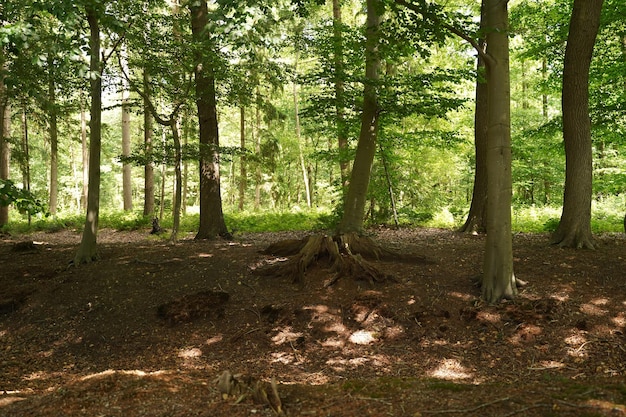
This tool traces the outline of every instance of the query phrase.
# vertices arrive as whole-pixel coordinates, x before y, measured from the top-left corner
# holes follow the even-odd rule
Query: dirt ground
[[[475,280],[481,273],[484,238],[435,229],[395,230],[383,228],[369,231],[379,243],[404,255],[416,254],[415,260],[375,263],[396,280],[377,284],[347,279],[325,286],[331,274],[322,267],[309,270],[303,283],[258,275],[257,270],[267,263],[284,261],[259,252],[279,239],[303,237],[300,233],[240,234],[232,241],[194,241],[190,235],[173,246],[143,230],[131,232],[101,231],[99,237],[101,260],[87,265],[68,268],[81,236],[76,230],[23,236],[0,236],[0,416],[273,416],[281,413],[288,416],[626,416],[626,236],[619,234],[597,236],[599,250],[566,250],[548,245],[547,235],[521,234],[514,235],[515,276],[528,282],[516,300],[489,307],[480,302]],[[281,404],[274,398],[270,381],[274,380]]]

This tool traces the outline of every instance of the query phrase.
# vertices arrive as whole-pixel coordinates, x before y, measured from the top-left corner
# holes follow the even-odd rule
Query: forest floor
[[[515,275],[528,283],[515,300],[492,306],[481,304],[475,280],[481,273],[484,237],[432,229],[381,229],[369,230],[377,242],[400,253],[417,257],[375,264],[396,279],[376,284],[344,278],[326,287],[330,274],[324,265],[308,270],[304,282],[261,276],[255,271],[265,264],[283,261],[259,252],[279,239],[304,237],[303,233],[240,234],[232,241],[195,241],[189,235],[173,246],[143,230],[128,232],[104,230],[99,233],[100,261],[85,265],[68,267],[81,238],[78,231],[0,237],[0,416],[277,416],[262,394],[272,397],[270,380],[274,380],[286,416],[626,416],[626,238],[623,234],[598,235],[598,250],[567,250],[548,245],[548,235],[517,233],[514,237]]]

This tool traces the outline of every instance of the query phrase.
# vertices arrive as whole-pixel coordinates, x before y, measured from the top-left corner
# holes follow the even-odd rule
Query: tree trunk
[[[170,125],[173,137],[175,152],[175,192],[173,208],[173,226],[170,238],[170,242],[176,242],[180,225],[180,221],[182,198],[182,180],[181,165],[182,155],[180,137],[179,121],[177,117],[172,117],[170,120]]]
[[[380,18],[378,11],[380,7],[379,0],[367,0],[366,45],[365,57],[366,61],[364,96],[361,124],[361,128],[348,190],[344,204],[344,211],[338,229],[338,234],[353,233],[360,233],[363,225],[366,198],[372,166],[376,150],[379,111],[377,93],[377,83],[379,79],[380,60],[379,51],[379,40]]]
[[[52,216],[56,216],[57,212],[58,190],[58,115],[56,99],[55,72],[53,60],[49,54],[48,61],[49,78],[48,83],[48,106],[49,126],[50,150],[50,162],[49,211]]]
[[[128,84],[125,78],[123,78],[122,87],[122,105],[121,109],[122,113],[122,156],[129,157],[131,152],[131,134],[130,130],[131,126],[130,109],[130,93]],[[123,207],[124,211],[129,211],[133,209],[132,194],[132,177],[131,164],[128,162],[124,162],[122,169],[123,185],[122,183],[123,199]],[[125,57],[126,52],[123,49],[122,54],[121,64],[124,68],[124,72],[128,73],[127,63]]]
[[[564,62],[562,96],[563,132],[566,160],[566,173],[562,213],[559,225],[552,237],[552,243],[563,247],[586,248],[594,249],[594,244],[591,229],[592,165],[591,123],[589,113],[589,72],[595,41],[598,31],[603,0],[575,0],[572,13]]]
[[[245,127],[245,109],[243,105],[240,108],[240,146],[241,148],[240,165],[239,197],[238,208],[241,211],[243,211],[245,204],[245,192],[247,185],[247,174],[246,161],[245,148],[246,144]]]
[[[30,160],[29,143],[29,135],[27,113],[27,105],[24,101],[22,109],[22,137],[21,150],[23,183],[23,187],[26,191],[31,192]],[[29,211],[28,216],[28,224],[31,225],[31,215]]]
[[[8,139],[10,136],[10,129],[11,115],[10,104],[6,86],[4,83],[4,77],[0,77],[0,161],[0,179],[4,180],[8,180],[10,175],[10,144]],[[0,206],[0,227],[1,227],[9,223],[9,206]],[[0,61],[0,68],[4,68],[4,63]],[[4,53],[0,48],[0,54]]]
[[[90,262],[97,259],[97,236],[99,216],[100,186],[100,161],[101,139],[102,71],[100,57],[100,31],[97,13],[89,6],[86,12],[90,30],[90,71],[92,75],[90,79],[91,102],[90,111],[90,123],[89,172],[87,206],[86,218],[80,245],[73,261],[74,265]]]
[[[475,171],[472,198],[469,212],[465,223],[459,230],[460,232],[471,233],[486,233],[486,227],[487,181],[487,166],[486,162],[487,146],[488,106],[488,90],[485,78],[485,64],[483,59],[479,55],[477,59],[477,72],[475,98],[475,113],[474,124],[475,146]],[[485,14],[484,1],[481,10],[481,28],[484,32],[486,22]],[[484,48],[485,44],[484,37],[478,40],[479,48]]]
[[[307,168],[305,162],[301,141],[301,130],[299,114],[299,107],[297,87],[296,81],[294,79],[293,86],[293,99],[294,103],[296,140],[298,145],[298,149],[300,164],[304,185],[307,205],[310,209],[312,205],[311,190],[309,181]],[[294,71],[297,71],[298,57],[298,53],[296,52]]]
[[[87,128],[86,113],[84,107],[84,103],[81,96],[81,109],[80,113],[81,131],[81,135],[82,177],[81,205],[81,209],[86,211],[87,209],[89,174],[89,145],[87,139]]]
[[[261,156],[261,117],[260,110],[261,100],[259,87],[257,85],[256,92],[255,121],[255,129],[253,138],[254,140],[255,154],[260,160]],[[255,210],[259,210],[261,203],[261,188],[262,176],[261,165],[257,160],[255,172],[255,199],[254,206]]]
[[[517,292],[513,269],[511,223],[511,204],[512,192],[511,159],[510,104],[509,35],[507,1],[497,0],[485,0],[485,15],[487,22],[487,58],[486,65],[488,96],[487,169],[487,235],[484,262],[484,275],[482,279],[482,298],[490,304],[505,298],[512,298]]]
[[[345,76],[344,71],[343,32],[343,25],[340,0],[333,0],[333,25],[334,59],[335,72],[334,79],[336,114],[336,121],[341,179],[342,193],[345,193],[349,178],[349,158],[347,157],[348,145],[348,137],[347,124],[345,118],[345,91],[344,80]]]
[[[143,216],[153,216],[155,213],[155,201],[154,178],[153,147],[153,117],[151,113],[149,101],[152,95],[150,84],[150,76],[145,68],[143,74],[144,97],[143,98],[144,126],[144,143],[146,159],[144,167],[144,201]]]
[[[210,60],[204,59],[205,52],[199,51],[196,55],[195,79],[196,83],[196,100],[198,112],[200,144],[200,159],[199,163],[200,175],[200,224],[196,239],[210,239],[218,236],[230,237],[223,217],[220,183],[219,160],[219,141],[216,102],[215,81]],[[192,32],[194,40],[199,45],[206,45],[208,38],[206,31],[208,20],[207,2],[204,0],[190,4]]]

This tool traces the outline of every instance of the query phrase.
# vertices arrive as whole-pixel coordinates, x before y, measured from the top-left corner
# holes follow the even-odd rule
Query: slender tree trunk
[[[348,151],[348,137],[347,124],[345,118],[345,87],[344,83],[345,75],[344,71],[343,30],[342,12],[340,0],[333,0],[333,24],[334,58],[334,78],[336,118],[337,133],[342,192],[345,193],[350,174]]]
[[[150,81],[150,77],[146,69],[143,70],[143,86],[144,96],[143,100],[144,132],[144,143],[145,153],[147,158],[144,167],[144,201],[143,216],[153,216],[155,213],[155,201],[154,178],[153,145],[153,117],[150,110],[149,101],[152,97]]]
[[[246,151],[245,119],[245,107],[241,105],[240,110],[240,145],[241,149],[240,166],[239,196],[238,209],[243,212],[245,205],[245,193],[247,186],[247,182]]]
[[[560,223],[552,237],[552,243],[563,247],[586,248],[594,249],[594,244],[591,229],[592,169],[592,156],[591,123],[589,113],[589,71],[595,42],[599,27],[603,0],[575,0],[570,25],[564,63],[562,96],[563,132],[566,160],[566,173],[562,213]]]
[[[367,0],[366,43],[365,59],[366,61],[363,109],[361,119],[361,128],[348,190],[345,200],[342,219],[338,227],[338,234],[361,232],[363,225],[367,192],[374,158],[376,151],[376,144],[378,129],[378,122],[379,110],[377,92],[377,83],[379,79],[380,62],[379,49],[379,43],[380,17],[378,13],[380,6],[380,0]]]
[[[257,85],[256,94],[255,119],[255,133],[253,137],[255,150],[255,155],[260,158],[261,150],[261,140],[260,136],[261,126],[261,117],[260,110],[261,100],[259,87]],[[259,210],[261,203],[261,186],[262,178],[261,165],[257,161],[255,172],[255,199],[254,206],[255,210]]]
[[[229,233],[226,227],[223,214],[220,184],[219,157],[219,140],[216,101],[215,80],[210,61],[202,57],[206,54],[200,51],[196,56],[195,78],[196,82],[196,101],[198,110],[200,145],[200,223],[196,239],[210,239],[218,236],[229,237]],[[209,38],[206,29],[208,22],[207,2],[203,0],[190,4],[192,32],[194,40],[200,45],[206,45]]]
[[[173,208],[173,226],[170,238],[170,242],[177,242],[178,232],[180,226],[180,221],[182,197],[182,179],[181,166],[182,154],[180,136],[179,119],[173,116],[170,120],[170,125],[173,137],[175,153],[175,192]]]
[[[102,100],[102,71],[100,57],[100,28],[97,14],[92,8],[87,7],[87,18],[90,30],[90,72],[95,75],[90,78],[91,104],[90,109],[90,127],[89,174],[86,218],[80,245],[73,261],[74,265],[90,262],[97,259],[97,238],[99,215],[100,187],[101,116]]]
[[[307,169],[304,158],[301,141],[301,130],[299,114],[299,108],[297,86],[295,79],[293,85],[293,92],[294,110],[295,114],[294,116],[295,120],[296,140],[298,145],[298,149],[300,162],[300,166],[303,178],[303,183],[304,183],[306,199],[307,203],[307,207],[311,208],[312,204],[311,192],[308,175]],[[296,59],[294,71],[297,71],[298,55],[296,51]]]
[[[128,84],[125,78],[123,78],[122,89],[122,105],[121,109],[122,115],[122,156],[129,157],[131,152],[131,135],[130,98],[130,92]],[[123,208],[125,211],[129,211],[133,209],[132,192],[132,177],[131,164],[128,162],[124,162],[122,167],[123,187]],[[128,73],[126,57],[126,51],[122,49],[122,59],[120,60],[125,72]]]
[[[475,98],[474,134],[475,138],[475,171],[472,198],[469,212],[465,223],[460,229],[461,232],[470,233],[486,233],[486,225],[487,187],[487,166],[486,162],[487,148],[488,104],[488,90],[485,78],[485,64],[483,59],[479,55],[477,59],[477,72]],[[481,28],[484,33],[486,23],[484,0],[481,6]],[[478,45],[482,50],[485,45],[485,38],[478,39]]]
[[[81,209],[86,211],[87,209],[89,174],[89,144],[87,138],[87,125],[86,114],[83,101],[81,97],[81,109],[80,113],[81,129],[81,135],[82,177],[81,205]]]
[[[160,222],[163,220],[165,203],[165,185],[166,181],[167,167],[165,161],[165,155],[163,155],[163,161],[161,165],[161,173],[160,194],[159,217]],[[166,136],[165,129],[162,130],[161,140],[164,151],[165,154],[166,140]]]
[[[31,191],[30,164],[29,139],[29,134],[27,112],[27,105],[24,101],[22,109],[22,141],[21,145],[22,163],[23,188],[29,192]],[[32,214],[28,213],[28,224],[31,225],[31,215]]]
[[[11,147],[8,139],[11,135],[11,107],[4,83],[2,78],[0,78],[0,123],[3,123],[0,127],[0,179],[8,181],[10,173]],[[1,227],[9,223],[9,206],[0,206],[0,227]]]
[[[56,99],[56,90],[54,64],[50,54],[48,61],[49,75],[48,86],[48,111],[49,121],[50,155],[49,212],[52,216],[56,216],[57,212],[58,190],[58,115]]]
[[[509,34],[507,0],[485,0],[485,14],[487,22],[487,54],[488,58],[486,63],[488,98],[487,165],[487,235],[484,262],[484,274],[482,280],[482,297],[486,302],[493,303],[505,298],[511,298],[516,295],[517,289],[513,269],[511,222],[511,206],[512,190],[511,157],[510,105]]]
[[[11,151],[9,139],[10,135],[11,111],[9,99],[7,92],[7,88],[4,82],[4,78],[2,75],[0,78],[0,160],[0,179],[8,180],[10,176],[10,155]],[[0,206],[0,227],[1,227],[9,223],[9,206]],[[0,61],[0,68],[4,68],[4,63]],[[5,52],[0,48],[0,55]]]
[[[187,209],[188,187],[188,179],[189,165],[187,159],[183,160],[182,185],[182,190],[181,211],[182,215],[186,215]],[[189,139],[189,124],[187,123],[187,119],[186,117],[183,126],[183,146],[187,147]]]

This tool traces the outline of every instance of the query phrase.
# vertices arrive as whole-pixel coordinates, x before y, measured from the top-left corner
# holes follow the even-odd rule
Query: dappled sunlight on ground
[[[407,252],[428,256],[434,264],[383,263],[397,281],[372,285],[364,281],[340,280],[328,289],[323,286],[329,276],[325,266],[308,270],[302,283],[295,284],[288,278],[257,277],[253,268],[269,261],[258,253],[272,236],[247,235],[251,240],[232,242],[196,242],[191,239],[172,246],[115,236],[122,244],[106,241],[104,261],[71,269],[57,268],[75,248],[55,244],[55,235],[45,236],[46,252],[17,257],[0,244],[0,256],[12,261],[6,288],[15,288],[13,294],[0,287],[0,295],[28,294],[25,302],[14,312],[0,316],[0,378],[6,393],[0,396],[0,415],[76,415],[139,416],[214,417],[258,415],[264,417],[276,415],[245,390],[241,397],[222,399],[214,381],[224,370],[262,382],[276,381],[287,415],[320,416],[453,414],[475,416],[525,415],[523,409],[577,416],[582,409],[607,416],[626,402],[623,385],[626,374],[626,309],[621,264],[612,264],[614,253],[569,252],[546,245],[541,236],[516,235],[516,275],[529,282],[516,299],[496,305],[483,305],[474,282],[481,267],[483,237],[438,230],[410,231],[380,229],[376,233]],[[156,314],[160,305],[173,305],[179,321],[168,321]],[[594,278],[598,269],[603,270],[601,283]],[[38,414],[24,414],[25,410],[37,410]]]

